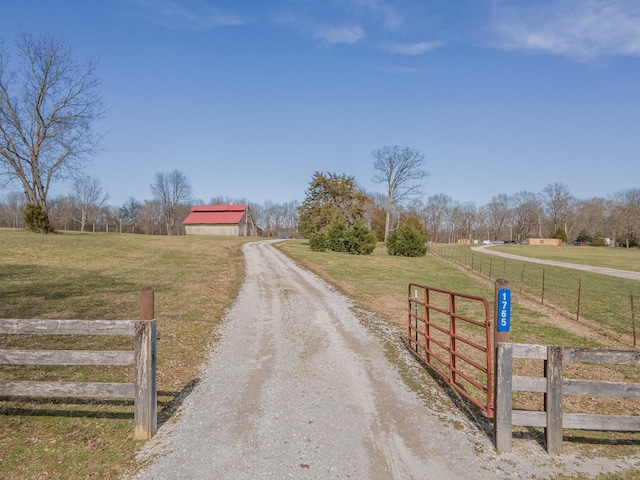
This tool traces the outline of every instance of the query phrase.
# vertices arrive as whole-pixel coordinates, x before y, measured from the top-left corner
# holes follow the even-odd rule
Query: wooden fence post
[[[506,452],[511,450],[511,442],[512,428],[511,424],[512,408],[512,347],[505,351],[505,363],[499,362],[499,347],[507,345],[511,347],[510,340],[510,312],[506,312],[509,318],[507,323],[509,327],[506,331],[499,327],[499,313],[502,299],[499,294],[501,290],[509,290],[508,308],[510,309],[510,282],[505,279],[496,279],[494,283],[494,326],[493,330],[494,342],[493,348],[494,356],[494,438],[497,450]]]
[[[547,425],[545,429],[546,445],[548,454],[553,455],[557,455],[562,453],[563,428],[563,409],[562,405],[563,389],[562,379],[563,375],[562,360],[563,362],[563,347],[559,346],[547,346],[547,359],[545,362],[545,373],[547,384],[547,390],[544,396]]]
[[[630,293],[630,297],[631,317],[632,322],[633,342],[633,347],[635,350],[636,346],[636,326],[635,319],[634,304],[634,300],[633,293]]]
[[[498,453],[510,452],[512,448],[512,372],[513,344],[509,343],[500,343],[498,346],[495,359],[496,365],[496,373],[494,380],[496,387],[494,417],[494,440],[496,449]]]
[[[150,286],[141,291],[140,304],[140,322],[136,323],[135,334],[135,384],[134,417],[135,439],[149,439],[157,432],[157,396],[156,373],[156,322],[154,318],[154,290]]]

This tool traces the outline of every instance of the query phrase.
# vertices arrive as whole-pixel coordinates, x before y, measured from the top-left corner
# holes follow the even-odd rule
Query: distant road
[[[533,258],[496,251],[491,250],[490,246],[480,246],[476,247],[472,247],[472,250],[496,256],[535,263],[574,269],[578,270],[634,280],[640,280],[640,272],[639,272],[587,265]]]

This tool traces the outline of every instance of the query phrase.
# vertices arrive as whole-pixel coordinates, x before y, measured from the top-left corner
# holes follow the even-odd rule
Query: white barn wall
[[[185,231],[186,235],[207,235],[230,236],[239,236],[239,229],[238,225],[185,225]]]

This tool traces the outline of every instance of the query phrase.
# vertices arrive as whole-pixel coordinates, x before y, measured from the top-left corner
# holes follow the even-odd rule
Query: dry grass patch
[[[158,344],[158,367],[159,419],[161,423],[169,419],[184,396],[199,381],[199,370],[213,337],[213,329],[236,297],[244,272],[240,246],[249,239],[226,237],[165,237],[132,235],[65,233],[54,235],[35,235],[24,231],[0,230],[0,318],[27,318],[136,319],[139,314],[139,294],[144,287],[153,286],[155,290],[155,312],[160,340]],[[135,452],[141,444],[133,439],[133,405],[131,401],[35,399],[4,399],[0,403],[0,478],[114,478],[133,465]],[[47,379],[56,380],[131,381],[131,368],[79,368],[1,366],[0,378]],[[73,338],[69,337],[8,337],[0,338],[0,348],[28,347],[33,348],[129,349],[129,339],[106,337]]]

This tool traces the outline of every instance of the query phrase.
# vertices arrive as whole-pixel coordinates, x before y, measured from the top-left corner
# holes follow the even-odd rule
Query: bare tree
[[[9,191],[5,196],[3,204],[3,208],[6,218],[3,226],[8,226],[14,228],[18,228],[23,225],[22,214],[25,207],[25,197],[21,192],[13,191]]]
[[[46,211],[48,193],[52,182],[76,174],[90,155],[95,153],[100,138],[93,133],[92,125],[98,119],[102,118],[105,112],[102,101],[97,94],[98,80],[95,74],[96,64],[90,61],[79,63],[74,60],[70,48],[59,38],[48,35],[37,37],[21,30],[17,39],[18,67],[12,71],[10,64],[10,56],[4,47],[4,42],[0,42],[0,174],[10,182],[17,181],[24,191],[27,203],[32,204]]]
[[[120,232],[122,232],[122,222],[126,222],[131,228],[131,233],[135,233],[135,229],[140,213],[142,205],[141,203],[132,197],[129,197],[122,206],[119,210],[119,214]]]
[[[543,202],[544,211],[548,215],[553,227],[553,233],[559,228],[564,228],[567,233],[567,222],[575,198],[570,193],[569,189],[566,185],[556,182],[546,186],[541,193],[541,198]]]
[[[161,234],[162,216],[163,218],[160,201],[156,200],[145,200],[141,207],[140,206],[139,221],[141,231],[147,235],[155,233],[155,228],[158,227],[158,233]]]
[[[620,241],[624,243],[628,249],[633,245],[637,245],[640,239],[640,189],[636,188],[630,188],[615,193],[614,197],[618,206],[616,215],[617,219],[618,228],[621,232],[618,236]]]
[[[593,198],[576,202],[576,209],[575,220],[578,233],[583,232],[592,237],[603,236],[612,232],[608,232],[608,213],[611,208],[612,201],[598,196]]]
[[[480,208],[480,217],[487,230],[487,240],[500,240],[499,236],[506,236],[505,228],[510,224],[512,212],[511,204],[511,200],[509,196],[505,194],[501,194],[492,198],[492,202]],[[513,240],[512,232],[509,233],[510,240]]]
[[[451,211],[450,220],[450,228],[451,230],[449,242],[456,242],[458,238],[468,239],[472,239],[472,233],[478,225],[478,213],[476,205],[472,202],[460,203],[456,202]]]
[[[103,191],[98,178],[83,175],[75,178],[72,185],[76,215],[74,220],[80,224],[80,231],[84,231],[86,225],[89,220],[95,221],[101,209],[106,203],[109,197],[108,193]]]
[[[396,205],[411,197],[421,193],[423,181],[429,174],[422,169],[424,162],[424,155],[408,147],[386,146],[373,152],[374,162],[374,168],[377,172],[372,180],[378,183],[384,183],[387,187],[387,197],[385,231],[384,241],[386,242],[389,234],[392,208]]]
[[[512,225],[514,238],[518,240],[523,240],[530,236],[541,215],[542,208],[540,199],[535,193],[527,191],[520,191],[513,195],[512,199],[513,205]]]
[[[49,204],[48,213],[54,228],[65,230],[73,230],[75,223],[75,199],[70,194],[65,196],[59,196],[49,200]]]
[[[440,194],[430,196],[423,210],[422,216],[431,240],[436,243],[440,241],[440,235],[447,218],[447,216],[451,211],[453,204],[452,198],[444,194],[440,193]]]
[[[155,198],[159,201],[166,228],[167,235],[172,235],[175,228],[176,221],[180,205],[190,201],[192,193],[191,185],[189,180],[179,169],[169,173],[159,172],[155,174],[154,182],[151,186],[151,190]]]

